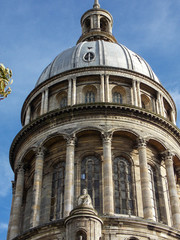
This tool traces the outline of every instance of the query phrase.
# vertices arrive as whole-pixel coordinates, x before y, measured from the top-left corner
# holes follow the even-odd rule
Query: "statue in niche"
[[[79,196],[77,200],[77,206],[86,206],[92,208],[93,208],[92,201],[90,196],[87,191],[87,189],[83,189],[82,191],[82,195]]]

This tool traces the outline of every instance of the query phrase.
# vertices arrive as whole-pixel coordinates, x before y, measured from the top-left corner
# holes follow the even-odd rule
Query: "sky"
[[[11,185],[13,178],[13,173],[9,165],[9,148],[14,138],[21,128],[20,115],[22,106],[27,96],[34,88],[37,80],[44,68],[62,51],[75,45],[81,34],[80,18],[84,12],[93,7],[93,0],[23,0],[0,0],[0,63],[13,70],[13,77],[12,92],[7,98],[0,102],[0,240],[5,240],[6,236],[9,218],[12,194]],[[160,80],[162,84],[170,93],[176,103],[178,114],[177,124],[180,128],[180,26],[180,0],[100,0],[100,4],[102,8],[107,10],[112,14],[114,21],[113,33],[119,43],[124,45],[144,58],[150,65]]]

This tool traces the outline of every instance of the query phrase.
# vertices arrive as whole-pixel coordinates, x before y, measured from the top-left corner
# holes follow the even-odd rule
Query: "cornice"
[[[91,104],[87,104],[75,105],[71,107],[67,107],[63,109],[57,109],[41,116],[27,125],[17,134],[12,143],[10,150],[10,163],[13,170],[13,164],[18,147],[26,138],[34,133],[34,132],[39,131],[40,128],[49,128],[49,124],[54,127],[61,122],[69,122],[73,121],[77,118],[87,118],[88,114],[92,116],[104,115],[105,118],[112,115],[115,116],[121,116],[128,117],[151,123],[152,124],[162,129],[172,136],[176,141],[180,142],[180,130],[176,126],[166,119],[161,116],[140,108],[132,106],[107,103],[95,103]]]
[[[109,225],[115,227],[116,227],[122,230],[124,225],[125,226],[131,226],[131,228],[139,228],[139,227],[145,231],[150,230],[148,231],[163,233],[170,237],[172,237],[175,239],[179,239],[180,237],[180,232],[176,229],[163,224],[157,222],[149,221],[136,217],[119,217],[115,216],[115,217],[104,216],[100,216],[102,221],[103,221],[103,227],[102,232],[106,231],[106,227],[107,225],[109,231]],[[38,234],[42,234],[42,236],[47,233],[45,232],[51,233],[51,229],[53,234],[55,233],[59,234],[58,229],[59,231],[63,229],[65,234],[64,218],[59,220],[53,221],[36,227],[26,231],[23,233],[14,238],[13,240],[22,240],[31,238],[36,235]]]

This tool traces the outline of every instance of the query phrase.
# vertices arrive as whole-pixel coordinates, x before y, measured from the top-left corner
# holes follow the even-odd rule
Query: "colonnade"
[[[104,188],[103,192],[103,196],[104,214],[110,215],[114,213],[113,186],[112,159],[111,148],[112,132],[107,132],[102,134],[103,150],[103,184]],[[75,135],[70,137],[66,137],[67,142],[66,153],[65,179],[64,202],[64,217],[67,217],[73,208],[74,198],[74,169],[75,147]],[[148,173],[148,168],[146,148],[146,140],[140,137],[138,141],[138,146],[139,160],[141,184],[144,218],[148,220],[153,220],[153,208],[152,203],[150,198],[151,194],[150,189],[150,185]],[[40,215],[41,193],[43,177],[44,152],[44,148],[38,148],[36,155],[35,162],[34,178],[33,189],[33,196],[32,213],[30,219],[30,223],[31,227],[35,227],[39,225]],[[24,186],[24,169],[21,163],[16,170],[16,177],[15,192],[12,205],[11,218],[10,216],[11,222],[9,232],[9,240],[19,234],[20,229],[21,215]],[[169,191],[171,211],[172,215],[173,227],[180,229],[180,211],[179,200],[177,192],[176,184],[173,165],[173,156],[168,150],[162,154],[162,158],[165,162],[167,179]]]
[[[110,92],[109,75],[105,74],[107,75],[101,75],[100,78],[100,102],[110,102]],[[67,104],[68,106],[72,106],[76,104],[77,94],[77,81],[76,77],[68,79]],[[131,103],[133,105],[137,107],[142,107],[141,94],[140,82],[136,80],[132,80]],[[161,115],[164,117],[166,117],[164,105],[163,95],[159,92],[157,92],[157,98],[156,98],[154,107],[156,113]],[[47,89],[42,92],[41,101],[41,106],[40,115],[44,114],[48,112],[48,103],[49,89]],[[25,124],[26,126],[31,120],[31,110],[30,105],[29,105],[26,111]],[[174,111],[172,110],[171,109],[170,115],[171,121],[175,124],[176,124],[175,115]]]

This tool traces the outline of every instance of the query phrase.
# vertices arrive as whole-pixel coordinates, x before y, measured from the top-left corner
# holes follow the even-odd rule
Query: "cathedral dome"
[[[37,82],[36,86],[48,79],[66,71],[75,69],[79,68],[90,67],[100,67],[98,66],[107,67],[111,67],[123,69],[133,71],[144,75],[159,83],[161,83],[147,62],[141,57],[121,44],[109,42],[102,40],[88,42],[90,41],[81,42],[75,46],[64,51],[57,56],[52,63],[49,64],[42,73]]]

